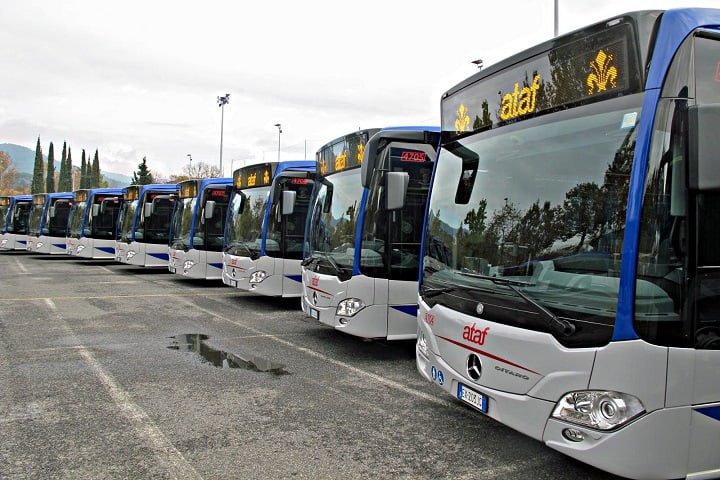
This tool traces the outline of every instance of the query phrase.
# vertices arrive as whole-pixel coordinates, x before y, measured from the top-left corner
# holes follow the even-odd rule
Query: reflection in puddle
[[[226,368],[239,368],[252,371],[267,372],[277,375],[284,375],[290,373],[285,370],[285,365],[275,363],[261,357],[253,355],[248,355],[242,356],[229,352],[218,350],[208,346],[205,342],[209,337],[203,334],[183,334],[172,337],[172,344],[167,348],[183,351],[192,351],[198,353],[204,361],[217,367]]]

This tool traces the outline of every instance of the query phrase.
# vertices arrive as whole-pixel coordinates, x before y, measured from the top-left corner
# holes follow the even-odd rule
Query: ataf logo
[[[311,283],[311,284],[313,287],[317,287],[319,283],[319,277],[315,276],[317,277],[312,278]]]
[[[476,328],[476,323],[474,323],[470,326],[466,326],[463,330],[463,334],[462,338],[468,341],[479,345],[483,345],[490,328],[488,327],[481,329]]]
[[[431,325],[431,326],[434,325],[435,319],[434,315],[428,312],[426,312],[424,316],[424,320],[426,324]]]

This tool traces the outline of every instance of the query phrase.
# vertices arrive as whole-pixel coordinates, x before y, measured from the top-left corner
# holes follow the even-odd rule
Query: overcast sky
[[[222,165],[228,177],[232,168],[278,157],[278,136],[281,160],[312,158],[320,145],[356,129],[400,125],[438,125],[440,120],[439,104],[442,93],[477,70],[471,61],[482,58],[486,66],[553,36],[555,0],[361,0],[192,1],[180,0],[0,0],[0,143],[14,143],[34,149],[39,135],[44,155],[53,141],[57,161],[64,141],[72,150],[74,165],[80,165],[82,148],[91,156],[97,148],[102,170],[130,175],[145,156],[151,170],[161,175],[180,174],[189,161],[220,165],[221,114],[224,109]],[[630,10],[687,6],[720,6],[720,0],[602,0],[559,0],[559,30],[561,34]],[[218,106],[217,97],[230,93],[229,103],[222,109]]]

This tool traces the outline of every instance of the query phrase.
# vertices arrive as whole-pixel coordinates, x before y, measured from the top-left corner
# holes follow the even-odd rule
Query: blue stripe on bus
[[[713,406],[715,407],[711,407],[695,408],[694,410],[698,412],[714,419],[720,421],[720,406]]]
[[[62,243],[58,244],[50,244],[54,247],[64,249],[67,247],[66,243]]]
[[[416,305],[391,305],[390,308],[394,309],[411,316],[417,316],[418,309],[418,305],[414,304]]]
[[[115,250],[114,246],[112,247],[95,247],[99,250],[105,253],[115,254]]]
[[[300,275],[286,275],[286,278],[293,280],[297,282],[302,282],[302,276]]]
[[[217,263],[208,263],[208,266],[210,266],[218,269],[222,269],[223,265],[223,263],[221,262]]]
[[[169,261],[169,254],[167,253],[148,253],[149,256],[161,260],[165,261]]]

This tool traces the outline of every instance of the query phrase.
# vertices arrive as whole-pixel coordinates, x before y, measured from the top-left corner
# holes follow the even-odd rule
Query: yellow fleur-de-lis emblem
[[[455,125],[456,133],[462,133],[466,131],[469,127],[471,122],[470,118],[468,114],[468,110],[463,103],[461,104],[458,109],[456,113],[457,117],[455,121]]]
[[[325,158],[322,158],[320,164],[320,170],[321,174],[325,175],[327,171],[327,166]]]
[[[358,145],[357,156],[357,163],[360,164],[362,163],[363,158],[365,145],[361,143],[361,144]]]
[[[609,84],[611,89],[617,86],[616,80],[618,75],[618,69],[611,63],[614,59],[612,54],[607,54],[601,49],[594,60],[589,63],[594,72],[588,75],[586,81],[589,95],[607,90]]]

